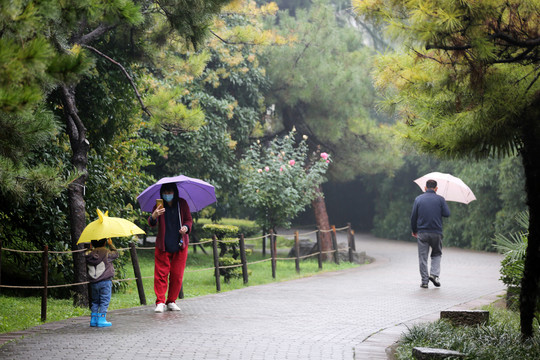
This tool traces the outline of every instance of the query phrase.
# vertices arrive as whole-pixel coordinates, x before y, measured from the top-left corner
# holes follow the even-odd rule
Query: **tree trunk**
[[[70,216],[71,236],[71,246],[72,250],[79,250],[85,246],[76,244],[86,224],[85,213],[85,202],[84,197],[85,189],[85,185],[88,175],[87,170],[89,143],[86,137],[86,130],[78,115],[75,100],[75,86],[62,85],[60,90],[63,107],[64,118],[66,123],[66,129],[70,140],[72,151],[72,156],[71,160],[72,164],[80,176],[68,186],[68,196]],[[74,271],[75,283],[87,282],[86,265],[84,255],[81,251],[73,253]],[[89,303],[88,287],[84,285],[75,286],[74,301],[75,306],[87,307]]]
[[[529,227],[528,244],[526,252],[525,263],[520,296],[520,302],[521,332],[524,340],[533,336],[533,323],[535,312],[537,308],[540,273],[540,155],[540,141],[540,129],[533,125],[538,119],[530,117],[524,129],[523,144],[523,148],[521,152],[525,175],[525,188],[527,196],[527,204],[529,208]]]
[[[319,195],[312,201],[312,208],[313,208],[317,226],[319,230],[330,230],[330,226],[325,201],[323,194],[322,187],[319,185],[318,190]],[[321,232],[321,247],[320,251],[332,251],[332,241],[330,232]],[[325,254],[324,259],[327,260],[333,259],[331,254]]]

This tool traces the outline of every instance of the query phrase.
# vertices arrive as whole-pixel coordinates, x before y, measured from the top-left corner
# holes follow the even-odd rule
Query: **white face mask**
[[[173,200],[174,196],[174,194],[163,194],[163,199],[168,202],[171,202]]]

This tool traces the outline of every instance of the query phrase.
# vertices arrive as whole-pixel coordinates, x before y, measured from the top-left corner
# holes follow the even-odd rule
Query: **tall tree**
[[[72,249],[78,249],[76,242],[85,225],[85,186],[88,175],[87,167],[90,144],[87,137],[88,114],[82,114],[76,95],[85,92],[78,82],[90,73],[92,56],[107,59],[126,75],[126,80],[131,83],[145,113],[157,122],[167,120],[166,127],[177,129],[193,128],[192,117],[201,118],[193,114],[187,106],[175,105],[174,91],[156,91],[153,98],[168,99],[169,109],[158,108],[155,115],[145,106],[129,71],[128,64],[152,62],[152,51],[172,38],[195,47],[199,45],[207,34],[208,26],[212,19],[229,0],[203,1],[199,0],[133,1],[112,2],[108,1],[42,1],[20,0],[1,3],[0,13],[3,28],[1,52],[16,53],[15,62],[9,56],[1,57],[7,76],[2,78],[0,96],[0,108],[3,112],[19,114],[25,111],[33,112],[52,89],[56,89],[53,98],[59,98],[61,103],[53,104],[61,110],[72,151],[71,163],[77,175],[76,179],[70,183],[68,190]],[[122,64],[99,49],[99,45],[111,39],[123,39],[116,53]],[[81,253],[77,251],[74,255],[75,282],[86,281],[86,271]],[[88,302],[87,287],[78,285],[75,303],[85,306]],[[8,148],[19,145],[11,143]],[[150,104],[158,103],[149,99]]]
[[[260,62],[261,54],[268,45],[283,42],[282,38],[273,31],[264,29],[263,16],[276,13],[277,7],[272,3],[258,7],[252,2],[240,2],[227,5],[219,16],[215,18],[211,28],[212,33],[199,51],[194,52],[189,49],[181,49],[175,52],[176,60],[188,58],[199,58],[199,61],[190,61],[201,64],[198,72],[187,72],[191,76],[175,76],[173,69],[159,79],[164,83],[183,84],[181,101],[186,104],[197,104],[204,113],[204,123],[196,132],[183,132],[176,135],[169,132],[144,132],[153,141],[164,145],[166,149],[164,155],[154,154],[153,158],[155,165],[148,169],[154,176],[159,177],[180,173],[210,181],[216,188],[219,200],[215,207],[209,207],[203,210],[201,216],[217,218],[225,216],[245,215],[239,201],[238,190],[238,180],[239,162],[254,137],[260,134],[262,114],[265,110],[264,105],[264,91],[269,84]]]
[[[275,21],[282,34],[287,34],[291,45],[269,48],[266,66],[272,85],[268,92],[271,103],[275,102],[277,122],[287,131],[296,126],[298,133],[307,135],[309,144],[313,149],[319,146],[334,157],[329,172],[329,178],[340,181],[350,180],[360,174],[371,174],[394,169],[400,162],[400,155],[392,140],[388,128],[378,125],[373,115],[375,95],[371,82],[371,50],[364,45],[358,30],[338,21],[334,8],[329,1],[315,1],[308,10],[297,9],[295,18],[282,11]],[[312,204],[318,227],[328,230],[329,222],[323,195],[320,191],[320,196],[313,200]],[[322,242],[325,250],[332,245],[328,232]]]
[[[187,78],[180,79],[165,73],[161,79],[164,83],[183,82],[182,101],[187,104],[198,104],[204,113],[204,124],[195,132],[186,132],[174,135],[169,132],[151,133],[146,135],[167,147],[166,156],[155,156],[155,165],[149,170],[157,177],[180,173],[210,181],[219,192],[218,217],[222,207],[228,207],[228,197],[236,198],[238,161],[250,143],[250,139],[260,127],[261,114],[264,110],[263,92],[267,86],[268,82],[259,61],[260,54],[266,46],[279,40],[269,31],[264,30],[260,19],[262,15],[278,11],[275,6],[256,7],[249,3],[227,5],[221,15],[215,19],[211,30],[213,34],[206,41],[203,49],[195,53],[186,50],[177,52],[177,57],[186,56],[201,58],[200,71]]]
[[[394,107],[402,121],[401,130],[404,136],[424,151],[447,157],[501,155],[520,153],[523,163],[529,215],[529,238],[520,298],[521,330],[524,339],[533,335],[532,323],[537,305],[540,276],[540,153],[540,36],[540,1],[500,0],[425,1],[371,0],[367,1],[353,0],[358,13],[386,26],[390,33],[404,41],[403,50],[379,58],[377,84],[388,96],[387,105]]]

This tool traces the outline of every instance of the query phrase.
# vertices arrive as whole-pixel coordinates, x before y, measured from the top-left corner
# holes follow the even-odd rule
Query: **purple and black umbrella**
[[[179,196],[187,201],[191,212],[197,212],[209,205],[217,201],[214,186],[202,180],[188,177],[183,175],[172,177],[164,177],[144,190],[137,198],[138,201],[142,210],[147,212],[151,212],[156,203],[156,199],[160,199],[160,190],[162,185],[168,183],[175,183],[178,189]]]

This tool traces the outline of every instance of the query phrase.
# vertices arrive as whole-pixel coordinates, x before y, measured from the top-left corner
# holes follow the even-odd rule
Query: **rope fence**
[[[296,264],[296,272],[300,274],[300,260],[317,256],[319,269],[322,269],[323,257],[329,254],[333,254],[335,264],[339,264],[338,249],[336,237],[336,231],[347,231],[347,250],[349,254],[349,261],[353,263],[355,250],[354,233],[349,223],[347,226],[339,228],[332,227],[328,230],[316,230],[300,234],[297,230],[292,237],[281,236],[289,240],[294,240],[295,257],[277,257],[277,235],[273,232],[258,237],[246,238],[241,234],[235,239],[219,240],[214,234],[211,240],[189,243],[194,247],[212,243],[214,263],[213,267],[185,271],[185,273],[191,273],[214,270],[216,285],[216,292],[221,291],[221,283],[220,276],[226,274],[228,269],[242,268],[242,275],[244,284],[248,284],[248,266],[270,261],[272,265],[272,277],[276,279],[276,262],[294,260]],[[88,281],[69,284],[48,285],[48,254],[72,254],[87,251],[87,248],[67,251],[49,251],[46,244],[43,250],[23,250],[3,248],[0,238],[0,275],[2,263],[2,252],[9,252],[42,255],[42,269],[43,285],[35,286],[27,286],[5,285],[0,282],[0,288],[21,289],[42,289],[42,299],[41,320],[46,322],[47,294],[47,289],[87,285]],[[147,305],[142,280],[154,278],[151,276],[141,276],[137,250],[154,250],[156,247],[137,247],[133,241],[128,248],[118,248],[119,251],[130,251],[135,278],[113,279],[117,283],[135,280],[137,285],[141,305]],[[270,257],[257,261],[247,262],[245,241],[263,240],[263,257],[266,239],[270,239]],[[218,243],[239,245],[240,264],[221,265],[218,253]],[[300,255],[300,236],[306,236],[316,234],[318,250],[306,255]],[[331,233],[331,250],[323,250],[321,234]],[[183,297],[183,290],[180,296]]]

